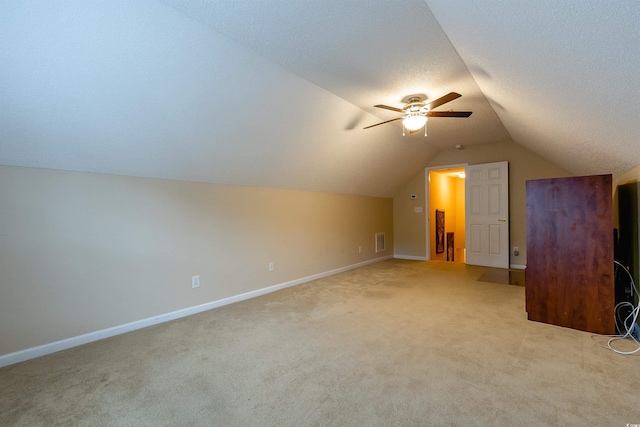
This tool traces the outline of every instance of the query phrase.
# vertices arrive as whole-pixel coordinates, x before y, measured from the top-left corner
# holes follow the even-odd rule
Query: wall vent
[[[385,251],[385,234],[383,233],[376,233],[375,236],[375,251],[376,253],[380,252]]]

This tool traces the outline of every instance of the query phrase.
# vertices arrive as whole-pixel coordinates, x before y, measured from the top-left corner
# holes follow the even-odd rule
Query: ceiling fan
[[[429,117],[453,117],[466,118],[470,116],[473,112],[445,111],[432,111],[433,109],[460,97],[462,95],[452,92],[426,104],[419,96],[410,97],[407,104],[402,108],[398,108],[385,105],[374,105],[374,107],[381,108],[401,113],[403,116],[362,128],[367,129],[384,124],[400,120],[402,120],[403,126],[403,136],[405,128],[412,133],[418,130],[424,126],[426,135],[426,124]]]

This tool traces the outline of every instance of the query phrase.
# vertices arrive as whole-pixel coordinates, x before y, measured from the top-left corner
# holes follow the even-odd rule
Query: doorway
[[[466,263],[465,232],[465,164],[440,167],[426,168],[425,173],[426,239],[427,259],[462,263]]]
[[[426,260],[446,260],[449,253],[449,261],[467,263],[486,267],[509,268],[509,195],[508,188],[509,174],[507,161],[470,165],[465,164],[425,168],[426,244]],[[448,251],[446,245],[447,240],[453,249]],[[450,239],[447,233],[453,233]]]

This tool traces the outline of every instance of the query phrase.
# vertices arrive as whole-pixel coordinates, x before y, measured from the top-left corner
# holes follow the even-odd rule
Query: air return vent
[[[375,236],[375,251],[376,253],[381,252],[385,250],[385,234],[383,233],[376,233]]]

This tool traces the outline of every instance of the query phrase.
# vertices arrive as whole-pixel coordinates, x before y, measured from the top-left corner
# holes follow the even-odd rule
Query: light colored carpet
[[[487,269],[455,263],[390,260],[186,318],[0,369],[0,425],[37,426],[41,425],[132,426],[184,425],[207,426],[401,426],[437,425],[546,426],[622,426],[640,421],[640,356],[621,356],[601,347],[588,333],[527,321],[524,309],[524,287],[478,281]]]

